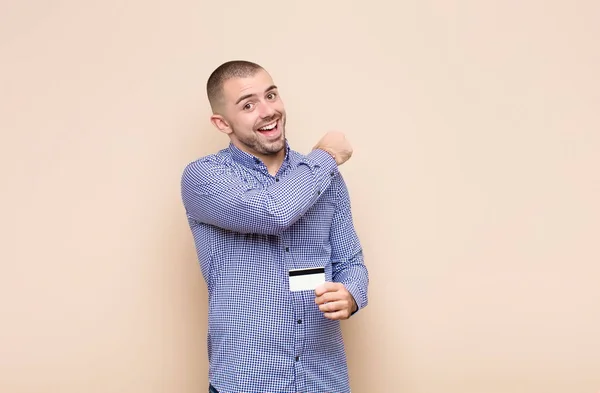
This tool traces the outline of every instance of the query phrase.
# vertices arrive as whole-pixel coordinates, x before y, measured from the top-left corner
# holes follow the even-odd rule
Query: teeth
[[[275,122],[271,124],[261,128],[259,128],[259,130],[264,131],[266,131],[274,129],[277,123],[278,122]]]

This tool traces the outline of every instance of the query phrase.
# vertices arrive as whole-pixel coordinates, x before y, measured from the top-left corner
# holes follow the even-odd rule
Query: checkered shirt
[[[368,271],[363,262],[362,248],[354,228],[348,190],[333,158],[323,150],[314,150],[306,156],[291,150],[286,140],[286,155],[282,166],[275,176],[270,175],[262,161],[232,145],[214,154],[199,159],[185,166],[181,180],[182,200],[195,243],[200,267],[208,289],[208,339],[209,380],[220,393],[350,393],[349,379],[340,321],[327,320],[316,304],[314,291],[289,291],[288,270],[298,268],[325,267],[326,280],[343,283],[354,298],[360,310],[367,305]]]

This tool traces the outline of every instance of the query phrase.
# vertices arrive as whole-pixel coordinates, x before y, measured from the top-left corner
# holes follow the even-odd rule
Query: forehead
[[[236,77],[226,80],[223,86],[224,95],[227,102],[234,103],[241,97],[250,94],[262,95],[268,88],[274,85],[272,78],[265,70],[258,70],[254,75],[246,77]]]

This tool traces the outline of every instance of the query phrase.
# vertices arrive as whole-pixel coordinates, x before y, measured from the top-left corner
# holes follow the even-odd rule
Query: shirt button
[[[278,176],[275,180],[277,183],[279,180]]]
[[[289,247],[285,247],[285,251],[288,252],[289,252]]]
[[[331,172],[330,175],[332,178],[334,176],[334,172]]]
[[[296,356],[295,359],[296,362],[299,361],[299,356]]]
[[[317,195],[320,195],[321,191],[319,191],[321,190],[317,191]]]
[[[303,323],[302,322],[302,320],[300,319],[296,322],[299,324]]]

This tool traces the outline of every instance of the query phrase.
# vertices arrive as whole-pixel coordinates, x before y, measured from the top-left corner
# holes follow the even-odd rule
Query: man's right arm
[[[260,189],[252,188],[229,168],[210,159],[197,161],[187,166],[183,173],[181,184],[182,198],[188,216],[196,221],[241,233],[253,233],[275,235],[281,233],[299,219],[316,201],[324,190],[331,184],[331,180],[337,171],[337,161],[327,152],[317,148],[310,153],[288,175],[271,185]]]

